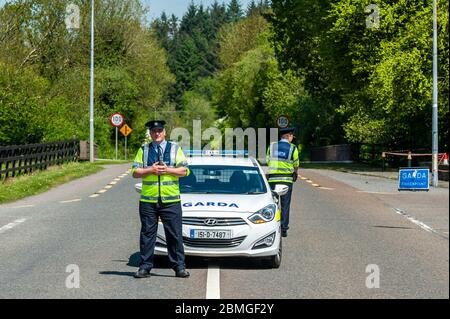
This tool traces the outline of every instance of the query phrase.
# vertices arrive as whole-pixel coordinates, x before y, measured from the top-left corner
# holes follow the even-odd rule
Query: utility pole
[[[94,106],[94,0],[91,0],[91,59],[90,82],[90,162],[94,164]]]
[[[438,58],[437,35],[437,0],[433,0],[433,90],[432,113],[432,184],[433,188],[438,186],[438,63],[437,56]]]

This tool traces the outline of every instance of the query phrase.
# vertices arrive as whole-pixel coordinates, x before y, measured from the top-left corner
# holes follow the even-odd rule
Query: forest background
[[[215,127],[223,131],[227,128],[275,128],[277,118],[283,114],[290,119],[291,125],[299,128],[296,143],[302,147],[304,156],[311,147],[345,143],[361,145],[381,145],[385,150],[431,149],[432,61],[432,1],[418,0],[267,0],[253,1],[245,8],[236,0],[225,3],[216,2],[208,7],[191,3],[183,17],[163,15],[148,22],[148,9],[139,0],[95,0],[95,141],[99,146],[100,158],[114,157],[115,129],[109,124],[109,116],[115,112],[123,113],[127,124],[134,129],[128,140],[132,152],[140,146],[145,136],[144,122],[156,118],[168,119],[169,128],[184,127],[192,131],[192,120],[201,120],[203,129]],[[19,0],[7,2],[0,10],[0,145],[16,145],[72,139],[89,140],[90,0]],[[449,50],[448,1],[438,0],[439,134],[441,152],[448,152],[449,89]],[[80,28],[68,29],[65,22],[68,4],[76,4],[80,10]],[[374,3],[378,12],[368,9]]]

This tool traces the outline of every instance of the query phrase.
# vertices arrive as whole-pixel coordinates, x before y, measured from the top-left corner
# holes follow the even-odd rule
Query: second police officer
[[[190,274],[186,269],[182,233],[182,211],[179,184],[179,178],[189,175],[186,158],[180,146],[175,143],[166,140],[165,121],[151,121],[146,123],[153,142],[144,144],[139,150],[132,165],[132,174],[134,178],[142,178],[142,188],[139,206],[139,211],[141,223],[140,240],[140,262],[138,271],[134,274],[134,278],[144,278],[150,276],[150,272],[154,265],[153,262],[159,217],[163,224],[166,238],[169,261],[177,277],[187,278]]]
[[[280,128],[281,141],[277,142],[271,143],[267,151],[268,174],[270,187],[274,189],[276,184],[288,185],[289,189],[286,195],[281,196],[281,227],[282,237],[287,237],[287,233],[289,228],[289,220],[291,196],[292,196],[293,183],[297,180],[299,163],[299,153],[297,147],[292,142],[294,138],[294,134],[295,128]]]

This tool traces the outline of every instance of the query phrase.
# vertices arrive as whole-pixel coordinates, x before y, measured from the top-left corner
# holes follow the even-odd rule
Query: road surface
[[[267,269],[258,261],[247,259],[217,259],[187,258],[187,265],[192,275],[189,279],[176,278],[164,257],[158,258],[151,278],[137,280],[132,277],[138,266],[139,232],[138,195],[132,187],[137,181],[130,176],[129,165],[113,165],[98,174],[68,183],[43,194],[5,205],[0,205],[0,298],[107,298],[193,299],[214,298],[232,299],[375,298],[449,298],[448,189],[433,190],[427,193],[397,193],[395,181],[320,170],[301,170],[301,177],[295,186],[291,211],[291,223],[288,237],[283,239],[283,259],[280,269]],[[79,272],[79,288],[73,276]]]

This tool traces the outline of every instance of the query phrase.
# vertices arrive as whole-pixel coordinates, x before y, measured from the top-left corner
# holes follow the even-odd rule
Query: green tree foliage
[[[268,24],[261,16],[254,15],[235,24],[223,27],[220,45],[221,49],[219,55],[224,68],[217,76],[218,85],[214,97],[214,102],[221,115],[226,118],[226,127],[276,127],[276,119],[282,115],[287,115],[293,122],[298,123],[299,119],[299,110],[308,98],[303,86],[303,81],[292,72],[285,74],[281,72],[273,48],[268,41],[269,35]]]
[[[67,29],[65,22],[67,0],[20,0],[0,8],[0,78],[2,82],[0,89],[0,118],[2,127],[18,125],[16,130],[11,128],[1,133],[0,144],[17,144],[73,138],[87,139],[89,135],[90,19],[90,1],[71,1],[79,6],[81,15],[80,29]],[[145,131],[144,124],[156,106],[165,107],[169,88],[175,81],[167,66],[167,55],[158,42],[153,32],[145,26],[145,11],[138,0],[96,0],[95,63],[95,130],[96,143],[100,145],[101,156],[109,156],[114,147],[114,129],[109,123],[109,116],[115,112],[121,112],[125,117],[125,122],[135,130],[131,136],[131,145],[140,145]]]
[[[164,13],[152,23],[152,28],[155,32],[161,44],[167,51],[169,55],[168,61],[170,69],[176,77],[176,82],[170,93],[171,101],[175,104],[177,109],[181,109],[183,104],[182,97],[185,92],[191,90],[195,84],[203,78],[212,76],[219,68],[219,60],[218,56],[219,46],[218,33],[225,24],[238,21],[243,18],[241,6],[238,1],[232,0],[227,6],[220,4],[216,1],[209,7],[205,9],[202,5],[198,6],[191,2],[179,23],[173,17],[169,20]]]
[[[227,21],[230,22],[236,22],[240,20],[243,16],[243,13],[241,5],[239,1],[240,0],[231,0],[229,4],[228,3],[227,11],[226,16],[227,14]]]
[[[352,142],[376,143],[403,148],[429,147],[431,140],[432,46],[432,1],[376,1],[380,15],[379,27],[371,28],[365,24],[370,14],[366,7],[373,2],[366,0],[297,0],[283,1],[273,0],[272,5],[273,13],[269,17],[274,29],[272,40],[279,61],[284,70],[292,69],[305,76],[305,85],[315,105],[320,105],[310,116],[314,117],[325,114],[333,118],[332,131],[338,132],[343,129],[341,136]],[[440,133],[441,143],[448,151],[448,1],[438,1],[439,23],[439,87]],[[319,123],[319,130],[329,135],[329,129],[324,130],[330,121]]]
[[[218,34],[218,38],[220,42],[219,60],[223,68],[229,67],[236,62],[240,60],[243,54],[249,50],[255,48],[261,41],[259,35],[268,29],[268,22],[260,15],[253,15],[238,23],[225,25]]]

